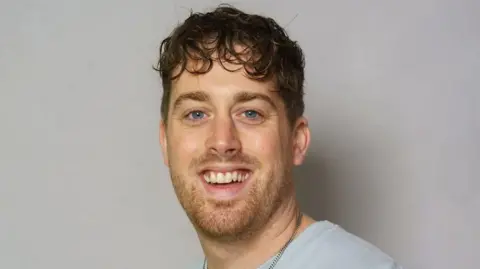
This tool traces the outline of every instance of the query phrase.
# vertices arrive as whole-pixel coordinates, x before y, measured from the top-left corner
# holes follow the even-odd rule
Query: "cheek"
[[[253,148],[258,150],[262,152],[263,151],[264,151],[266,150],[264,149],[269,147],[264,143],[266,142],[264,138],[265,137],[258,136],[257,137],[253,137],[253,140],[252,138],[251,143]]]
[[[177,165],[186,166],[188,165],[191,159],[198,155],[197,153],[201,151],[203,145],[203,141],[200,138],[198,133],[192,132],[188,132],[180,134],[177,131],[174,136],[173,134],[169,142],[171,161],[177,164]],[[189,160],[186,162],[183,160]]]
[[[279,154],[281,154],[281,142],[279,137],[277,133],[269,131],[262,132],[250,132],[243,137],[242,142],[243,147],[246,152],[251,154],[263,162],[270,162],[279,157]]]
[[[199,139],[194,135],[190,135],[180,138],[176,145],[178,145],[180,151],[184,152],[189,155],[190,155],[195,152],[199,151],[200,145],[201,147]]]

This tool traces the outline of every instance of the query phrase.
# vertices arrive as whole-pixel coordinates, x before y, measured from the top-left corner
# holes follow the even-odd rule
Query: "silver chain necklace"
[[[269,269],[270,269],[274,268],[283,254],[284,252],[292,241],[293,241],[295,235],[297,234],[299,227],[300,226],[303,214],[300,211],[297,217],[296,224],[296,226],[294,232],[286,243],[275,256],[272,262],[268,268]],[[205,257],[203,265],[203,269],[208,269],[206,258]]]

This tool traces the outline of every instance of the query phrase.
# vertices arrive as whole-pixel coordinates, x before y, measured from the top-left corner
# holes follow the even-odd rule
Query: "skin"
[[[227,71],[216,62],[213,67],[206,75],[195,75],[185,72],[175,81],[173,85],[167,122],[160,122],[160,141],[165,163],[169,168],[173,186],[179,201],[196,230],[208,262],[209,269],[256,268],[275,255],[294,233],[296,218],[299,211],[291,173],[293,166],[302,165],[310,142],[310,133],[307,120],[301,116],[292,126],[288,121],[284,103],[275,90],[274,84],[270,82],[260,82],[247,78],[242,68],[236,72]],[[221,195],[206,191],[201,173],[205,169],[221,170],[241,167],[247,169],[250,175],[243,189],[235,195]],[[304,215],[298,234],[315,221]]]

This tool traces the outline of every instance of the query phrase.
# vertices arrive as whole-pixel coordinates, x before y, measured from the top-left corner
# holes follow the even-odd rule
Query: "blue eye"
[[[193,120],[199,120],[205,117],[205,113],[201,111],[193,111],[188,114],[188,118],[192,119]]]
[[[259,115],[260,114],[256,111],[252,110],[248,110],[244,112],[245,116],[248,118],[254,119],[258,117]]]

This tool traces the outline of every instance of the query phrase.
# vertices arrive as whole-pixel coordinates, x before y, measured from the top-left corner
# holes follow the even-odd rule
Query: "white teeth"
[[[206,176],[206,178],[207,182],[216,183],[216,177],[214,173],[212,172],[211,171],[209,176]]]
[[[209,172],[204,175],[204,178],[206,182],[210,183],[214,183],[223,184],[235,182],[242,182],[246,179],[248,178],[249,173],[242,172],[238,171],[234,171],[232,172],[220,173],[213,172]]]
[[[226,183],[225,180],[225,175],[221,173],[218,173],[216,176],[216,183]]]

